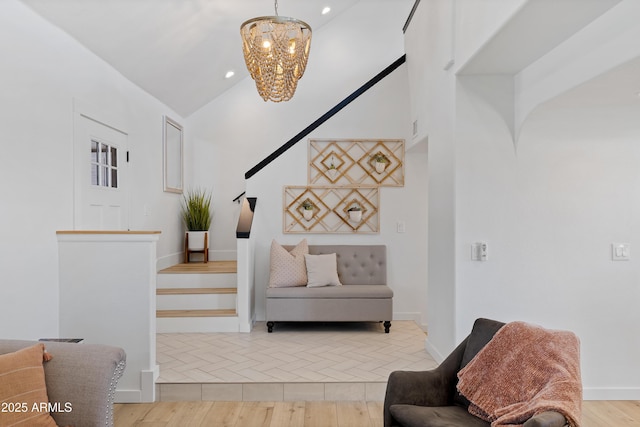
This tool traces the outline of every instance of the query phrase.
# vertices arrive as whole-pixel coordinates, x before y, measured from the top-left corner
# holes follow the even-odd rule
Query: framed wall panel
[[[183,133],[184,133],[182,125],[166,116],[164,117],[163,138],[164,154],[163,173],[164,191],[183,194]]]

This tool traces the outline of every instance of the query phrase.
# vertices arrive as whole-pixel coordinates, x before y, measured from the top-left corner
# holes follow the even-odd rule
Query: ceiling
[[[185,118],[243,79],[249,78],[243,59],[239,29],[244,21],[254,17],[274,14],[274,4],[269,0],[20,0],[37,13],[69,34],[129,79]],[[407,9],[400,16],[408,17],[415,0],[279,0],[279,15],[298,18],[310,24],[314,32],[311,53],[321,40],[322,27],[356,4],[373,9],[381,2],[392,2],[400,8]],[[610,104],[615,93],[621,98],[618,102],[627,103],[631,97],[637,104],[638,74],[637,63],[633,61],[632,66],[622,67],[615,73],[616,79],[606,79],[607,90],[594,97],[590,89],[603,86],[601,80],[572,92],[572,97],[580,96],[589,99],[607,99]],[[621,0],[603,0],[590,7],[608,8]],[[571,21],[580,27],[590,20],[589,9],[582,8],[584,19],[576,24],[576,16]],[[477,64],[471,61],[462,72],[472,72],[471,68]],[[331,13],[322,16],[321,10],[327,6],[331,7]],[[401,28],[404,22],[391,22],[388,24]],[[225,74],[231,70],[236,74],[227,80]],[[561,19],[561,28],[567,27],[567,20]],[[605,12],[598,9],[591,15]],[[515,42],[516,49],[523,47]],[[501,54],[501,58],[513,56]],[[512,34],[506,38],[514,39]],[[567,7],[573,7],[570,1]]]
[[[244,21],[257,16],[274,15],[274,3],[268,0],[20,0],[44,18],[62,29],[111,65],[126,77],[184,117],[188,116],[244,78],[249,77],[244,64],[239,28]],[[295,17],[310,24],[316,36],[321,27],[357,3],[364,2],[374,7],[376,2],[392,0],[284,0],[279,2],[278,15]],[[398,6],[407,8],[406,17],[410,13],[411,3],[403,0]],[[236,73],[232,78],[226,79],[225,74],[230,70]],[[332,11],[325,15],[320,12],[328,5]],[[400,27],[403,23],[391,23]]]

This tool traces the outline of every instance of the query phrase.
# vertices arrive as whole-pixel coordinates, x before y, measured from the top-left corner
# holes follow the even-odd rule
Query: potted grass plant
[[[200,251],[205,249],[205,241],[208,241],[208,232],[212,221],[211,202],[211,193],[204,189],[197,188],[189,190],[183,195],[182,214],[183,221],[187,230],[188,249],[194,251]]]

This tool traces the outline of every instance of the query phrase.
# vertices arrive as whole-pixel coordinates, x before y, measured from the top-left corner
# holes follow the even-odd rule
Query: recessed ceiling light
[[[323,14],[321,15],[325,15],[328,14],[331,10],[331,8],[327,6],[323,8],[321,13]]]
[[[225,74],[225,78],[228,79],[234,76],[235,74],[235,72],[231,70],[229,71]]]

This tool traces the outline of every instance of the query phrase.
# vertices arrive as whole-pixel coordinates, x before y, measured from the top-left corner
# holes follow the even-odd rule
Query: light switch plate
[[[485,242],[476,242],[471,245],[471,260],[476,261],[488,261],[488,244]]]
[[[611,243],[612,257],[612,261],[626,261],[630,260],[630,243]]]

